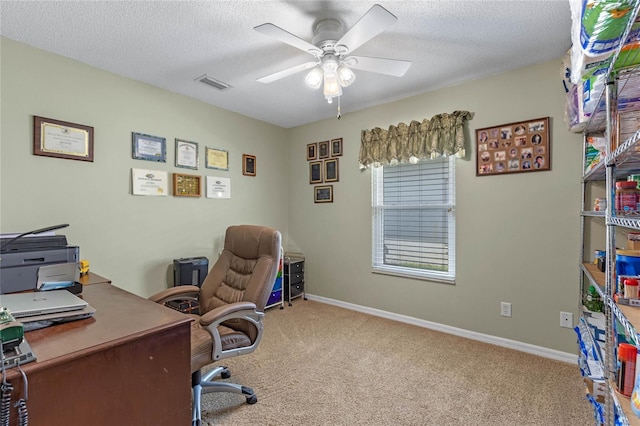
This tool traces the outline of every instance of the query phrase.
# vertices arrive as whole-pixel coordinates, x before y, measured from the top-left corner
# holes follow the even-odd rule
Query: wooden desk
[[[31,424],[52,426],[147,425],[177,426],[191,424],[190,320],[184,315],[139,297],[106,283],[85,286],[82,297],[97,310],[92,318],[58,325],[26,333],[25,337],[37,357],[37,361],[21,365],[28,378],[28,396],[27,407]],[[21,376],[16,367],[7,374],[14,387],[12,403],[24,396]],[[11,425],[17,425],[17,410],[12,407]]]
[[[83,285],[91,285],[101,283],[111,283],[111,280],[100,276],[91,272],[87,273],[89,274],[81,275],[79,278],[78,282],[79,282]]]

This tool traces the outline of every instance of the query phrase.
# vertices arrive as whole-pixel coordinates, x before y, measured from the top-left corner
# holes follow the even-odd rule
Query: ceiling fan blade
[[[381,6],[376,4],[366,13],[361,17],[359,21],[338,40],[335,47],[337,52],[344,53],[353,51],[369,40],[376,36],[397,21],[397,17],[392,14]]]
[[[310,43],[302,39],[271,23],[267,23],[254,27],[254,30],[297,48],[316,56],[321,55],[322,54],[322,50]]]
[[[350,68],[356,69],[394,76],[398,77],[402,77],[410,67],[411,61],[379,58],[356,56],[350,56],[344,59],[345,61]]]
[[[257,79],[257,81],[266,84],[286,77],[313,67],[317,65],[319,62],[306,62],[308,63],[301,64],[278,72],[271,74],[261,78]]]

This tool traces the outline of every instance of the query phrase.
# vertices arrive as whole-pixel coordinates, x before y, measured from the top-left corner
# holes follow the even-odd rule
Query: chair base
[[[230,378],[231,374],[227,368],[223,366],[219,366],[206,373],[203,377],[200,370],[192,373],[193,404],[192,409],[192,426],[201,426],[201,395],[214,392],[230,392],[245,395],[247,404],[255,404],[257,401],[257,397],[252,389],[248,387],[233,383],[221,382],[215,382],[211,381],[214,377],[219,376],[224,379]]]

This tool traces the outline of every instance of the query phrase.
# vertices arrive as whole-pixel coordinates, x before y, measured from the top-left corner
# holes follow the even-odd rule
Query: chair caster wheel
[[[257,401],[257,397],[256,395],[252,395],[252,396],[246,398],[246,400],[247,404],[251,405],[256,403]]]
[[[225,370],[221,372],[221,378],[223,379],[227,379],[231,377],[231,372],[229,370]]]

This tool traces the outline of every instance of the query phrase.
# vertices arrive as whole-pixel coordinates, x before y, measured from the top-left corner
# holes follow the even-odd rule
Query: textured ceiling
[[[0,1],[0,34],[4,36],[96,67],[286,128],[336,116],[337,104],[327,104],[321,92],[306,88],[303,72],[269,84],[257,83],[258,78],[313,59],[311,55],[259,33],[252,27],[270,22],[307,41],[312,41],[314,23],[323,18],[338,18],[347,30],[377,2],[372,1]],[[560,57],[570,48],[570,1],[477,1],[377,1],[398,18],[395,24],[353,52],[357,55],[407,60],[413,62],[405,76],[400,78],[357,70],[355,83],[344,90],[341,103],[343,117],[350,112]],[[195,80],[205,74],[232,86],[221,92]]]

